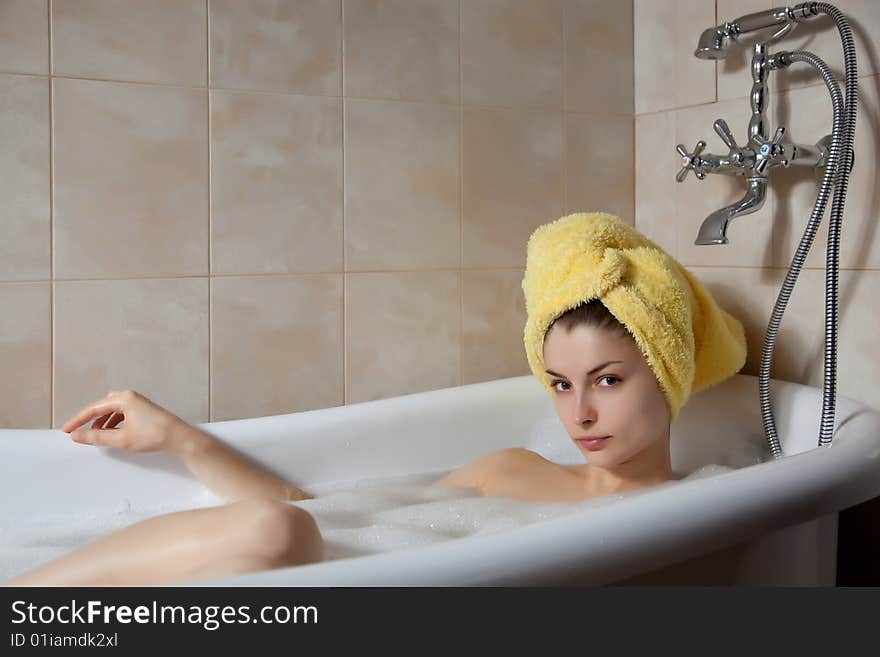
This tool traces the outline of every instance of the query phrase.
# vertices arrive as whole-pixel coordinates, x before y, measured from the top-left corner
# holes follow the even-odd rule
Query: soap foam
[[[573,502],[539,502],[480,496],[471,490],[448,487],[428,487],[447,473],[441,472],[398,477],[335,483],[311,487],[314,498],[290,503],[306,510],[314,516],[325,541],[325,561],[420,547],[459,538],[503,531],[551,519],[649,492],[677,482],[671,481],[656,487]],[[180,506],[136,509],[124,498],[112,512],[72,514],[68,513],[0,525],[0,581],[24,572],[104,536],[151,517],[185,509]],[[678,480],[682,481],[720,475],[732,469],[721,465],[707,465]],[[225,503],[207,490],[184,508],[203,508]]]

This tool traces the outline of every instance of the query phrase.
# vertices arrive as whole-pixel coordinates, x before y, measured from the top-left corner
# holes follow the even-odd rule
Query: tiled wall
[[[768,0],[716,0],[684,0],[634,0],[636,148],[636,226],[666,248],[705,282],[722,304],[745,323],[750,350],[744,373],[758,375],[763,337],[782,282],[809,219],[822,173],[799,167],[772,171],[767,199],[761,211],[733,219],[727,232],[728,246],[697,246],[693,244],[705,216],[745,195],[744,183],[729,176],[709,175],[701,182],[691,173],[683,184],[673,180],[680,163],[674,146],[682,142],[690,151],[700,138],[709,143],[705,152],[726,153],[727,149],[711,127],[716,118],[725,118],[740,145],[745,143],[750,112],[751,49],[734,45],[727,59],[716,63],[691,56],[701,30],[746,14],[785,4]],[[874,0],[834,0],[853,25],[859,69],[859,113],[856,133],[855,166],[850,179],[841,233],[839,297],[838,393],[880,408],[880,350],[876,328],[880,320],[880,233],[877,229],[880,197],[876,182],[876,164],[880,150],[880,55],[875,42],[880,30],[880,4]],[[829,206],[782,322],[770,375],[819,387],[823,384],[825,262]],[[831,131],[831,102],[823,81],[805,64],[768,74],[770,135],[780,123],[787,128],[786,139],[812,145]],[[843,81],[843,57],[838,32],[831,18],[822,17],[798,26],[785,40],[769,49],[806,49],[824,58]]]
[[[633,3],[584,0],[0,0],[0,384],[0,427],[12,428],[59,427],[74,411],[116,389],[135,388],[190,422],[259,416],[324,407],[528,373],[520,336],[525,319],[521,287],[526,239],[534,227],[568,212],[602,208],[634,221]]]

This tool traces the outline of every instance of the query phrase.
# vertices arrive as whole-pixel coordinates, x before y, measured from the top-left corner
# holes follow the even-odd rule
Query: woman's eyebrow
[[[609,361],[595,368],[587,373],[589,375],[596,373],[607,367],[608,365],[618,363],[623,363],[623,361]],[[551,370],[547,369],[546,372],[547,374],[561,378],[567,378]]]

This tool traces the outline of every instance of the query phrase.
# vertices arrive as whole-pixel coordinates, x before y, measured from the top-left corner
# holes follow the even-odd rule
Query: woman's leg
[[[314,519],[303,509],[271,499],[248,499],[225,506],[177,512],[144,520],[79,548],[2,584],[8,586],[131,586],[164,584],[251,572],[320,561],[323,555],[323,542]]]

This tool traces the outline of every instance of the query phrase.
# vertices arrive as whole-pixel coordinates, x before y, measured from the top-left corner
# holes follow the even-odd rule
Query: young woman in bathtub
[[[555,398],[556,410],[569,435],[589,462],[575,466],[555,464],[526,449],[510,449],[492,453],[457,469],[433,485],[469,489],[485,496],[544,501],[574,501],[661,484],[673,478],[670,456],[670,426],[691,392],[727,378],[743,366],[746,352],[743,325],[720,309],[702,285],[661,249],[616,217],[602,213],[580,213],[540,226],[530,238],[523,286],[528,313],[524,342],[531,369]],[[179,458],[203,484],[232,504],[158,516],[129,526],[6,582],[11,585],[143,585],[198,580],[320,561],[324,543],[313,516],[291,503],[311,497],[306,491],[263,470],[209,435],[134,392],[113,392],[71,417],[62,427],[78,443],[136,451],[163,450]]]
[[[225,506],[177,512],[145,520],[105,537],[8,581],[6,585],[149,585],[208,578],[315,562],[322,558],[322,539],[313,518],[304,510],[284,502],[310,498],[309,494],[290,483],[279,479],[136,392],[113,392],[73,416],[62,427],[75,442],[133,451],[163,450],[177,457],[211,490],[234,503]],[[591,463],[577,466],[557,465],[524,448],[495,452],[459,468],[435,484],[475,489],[481,494],[527,500],[577,500],[658,484],[671,479],[669,411],[656,379],[628,332],[596,301],[560,317],[548,332],[544,348],[545,363],[554,383],[556,408],[568,433]],[[607,437],[593,442],[585,437]],[[93,420],[91,428],[79,427]]]

